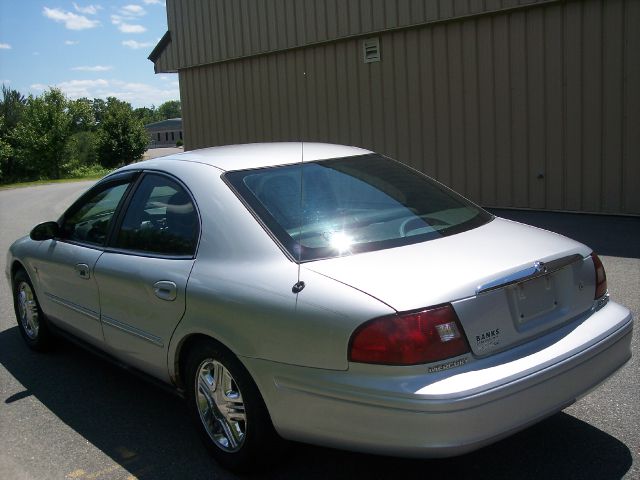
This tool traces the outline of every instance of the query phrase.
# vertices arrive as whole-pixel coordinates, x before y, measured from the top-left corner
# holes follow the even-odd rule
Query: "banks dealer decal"
[[[477,350],[483,351],[499,345],[501,341],[500,336],[500,328],[496,328],[479,334],[475,336]]]

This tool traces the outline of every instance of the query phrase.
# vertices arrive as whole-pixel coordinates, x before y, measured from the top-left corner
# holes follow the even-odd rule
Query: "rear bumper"
[[[631,357],[632,317],[626,308],[611,302],[602,309],[546,337],[491,357],[477,360],[471,358],[465,366],[433,374],[425,374],[425,367],[386,367],[352,364],[348,371],[332,371],[300,367],[247,358],[242,359],[256,380],[266,402],[277,430],[284,438],[344,449],[410,457],[442,457],[466,453],[505,437],[563,409],[607,379]]]

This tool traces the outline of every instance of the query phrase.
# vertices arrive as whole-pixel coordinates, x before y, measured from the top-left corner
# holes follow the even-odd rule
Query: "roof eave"
[[[169,30],[163,36],[158,43],[151,52],[148,57],[149,60],[155,63],[159,58],[164,51],[166,47],[171,41],[171,35]]]

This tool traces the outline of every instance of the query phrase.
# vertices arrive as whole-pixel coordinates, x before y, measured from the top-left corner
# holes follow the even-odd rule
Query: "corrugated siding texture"
[[[637,0],[590,0],[558,3],[522,11],[468,19],[380,35],[382,62],[363,64],[360,38],[179,71],[187,148],[256,141],[305,140],[324,141],[363,146],[397,158],[433,176],[484,205],[582,211],[640,214],[640,196],[637,192],[640,171],[640,4]],[[495,2],[439,2],[439,13],[455,14],[458,7],[487,8]],[[409,5],[426,16],[432,2],[397,2]],[[371,23],[397,21],[386,14],[380,20],[371,15]],[[376,2],[340,2],[352,7]],[[398,19],[408,16],[407,11],[398,10]],[[348,28],[338,21],[336,29]]]
[[[525,5],[548,2],[553,0],[337,0],[167,0],[167,10],[173,47],[180,54],[164,57],[160,71],[173,70],[296,47],[379,31],[402,27]]]

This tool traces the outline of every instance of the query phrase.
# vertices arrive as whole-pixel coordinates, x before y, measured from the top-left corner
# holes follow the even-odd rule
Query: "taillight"
[[[352,335],[349,348],[349,361],[356,362],[395,365],[410,365],[434,362],[469,352],[469,347],[458,318],[452,306],[448,304],[416,312],[396,314],[371,320],[360,326]]]
[[[592,253],[591,256],[594,264],[596,280],[596,284],[595,295],[594,299],[598,299],[604,296],[607,292],[607,283],[605,270],[603,265],[601,261],[598,256],[594,253]]]

